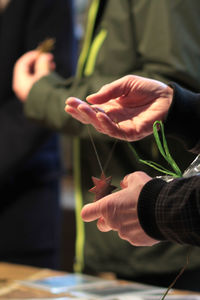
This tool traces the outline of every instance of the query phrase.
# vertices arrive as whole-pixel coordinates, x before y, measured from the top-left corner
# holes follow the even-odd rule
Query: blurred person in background
[[[23,106],[12,91],[12,76],[14,63],[25,52],[34,49],[47,38],[55,38],[55,46],[53,51],[57,72],[63,76],[67,77],[72,75],[75,67],[75,45],[72,0],[9,0],[0,0],[0,7],[0,87],[0,121],[1,125],[0,138],[1,143],[0,152],[0,193],[1,197],[0,206],[0,260],[15,263],[26,264],[41,267],[57,268],[59,264],[60,224],[60,188],[59,184],[61,172],[58,134],[27,119],[23,112]],[[52,59],[49,54],[48,61]],[[44,75],[46,70],[42,67]]]
[[[172,282],[185,262],[188,252],[188,246],[183,246],[170,243],[161,243],[151,247],[134,247],[127,242],[120,239],[115,232],[101,233],[96,227],[95,222],[83,224],[80,217],[81,207],[94,199],[94,195],[87,192],[92,186],[91,176],[100,177],[101,172],[87,128],[64,112],[65,103],[64,98],[74,96],[83,100],[91,93],[95,92],[103,85],[127,74],[134,74],[156,79],[165,82],[174,81],[194,91],[199,91],[200,83],[200,58],[199,54],[200,44],[199,34],[200,28],[199,17],[200,11],[199,0],[135,0],[93,0],[88,15],[88,24],[76,75],[64,83],[54,72],[36,82],[35,76],[39,76],[38,72],[32,74],[28,71],[33,60],[38,67],[37,53],[29,52],[19,59],[15,66],[13,86],[15,91],[19,97],[24,102],[26,115],[50,127],[74,136],[73,152],[77,223],[76,261],[75,270],[90,273],[113,272],[117,277],[156,285],[167,286]],[[128,147],[126,142],[119,142],[114,146],[116,142],[112,139],[101,134],[90,128],[90,133],[93,138],[103,168],[107,176],[112,175],[114,185],[119,186],[120,180],[128,173],[142,169],[153,177],[158,174],[151,169],[140,164]],[[193,247],[188,268],[174,286],[180,289],[199,290],[200,263],[199,248]],[[151,137],[133,144],[140,158],[162,163],[155,142]],[[171,140],[172,155],[183,170],[193,160],[194,156],[188,154],[180,143]]]

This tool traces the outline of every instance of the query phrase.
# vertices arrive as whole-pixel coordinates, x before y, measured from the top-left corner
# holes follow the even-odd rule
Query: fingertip
[[[54,54],[50,52],[46,53],[49,55],[49,58],[54,59]]]
[[[129,175],[130,174],[126,175],[120,183],[120,186],[122,189],[127,188],[128,184],[128,181]]]
[[[90,204],[86,204],[82,209],[81,212],[81,217],[83,220],[87,222],[88,221],[90,221],[90,219],[88,215],[88,209],[90,206]]]
[[[52,71],[56,69],[56,63],[53,61],[51,61],[50,67]]]
[[[81,218],[84,220],[82,221],[87,221],[87,214],[85,210],[85,207],[83,207],[83,209],[81,211]]]
[[[40,57],[42,57],[42,58],[47,60],[50,61],[54,59],[54,58],[53,54],[49,52],[45,52],[43,53],[39,52]]]
[[[75,97],[69,97],[65,100],[65,104],[69,104],[71,100],[72,99]]]
[[[40,52],[37,50],[32,50],[30,51],[29,51],[23,54],[21,57],[34,57],[34,58],[38,56]]]
[[[120,186],[122,190],[124,188],[124,184],[123,181],[124,180],[120,181]]]
[[[68,101],[68,104],[76,107],[79,106],[79,105],[84,103],[81,99],[74,97],[69,97],[67,103]]]
[[[68,112],[68,105],[66,104],[64,108],[65,112],[69,113]]]
[[[92,94],[86,97],[86,101],[90,103],[93,103],[93,99],[95,94]]]

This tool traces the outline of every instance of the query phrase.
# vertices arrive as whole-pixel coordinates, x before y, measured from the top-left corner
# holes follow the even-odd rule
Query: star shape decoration
[[[94,184],[94,187],[93,187],[88,191],[95,194],[95,197],[94,202],[104,197],[112,192],[116,187],[112,185],[111,186],[112,177],[110,176],[106,178],[105,173],[104,175],[103,171],[100,177],[101,178],[97,178],[93,176],[92,175],[92,180]]]

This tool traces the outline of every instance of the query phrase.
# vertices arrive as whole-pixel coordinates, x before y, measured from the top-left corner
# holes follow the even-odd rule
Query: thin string
[[[92,144],[97,160],[101,171],[103,174],[103,168],[98,154],[97,151],[93,138],[88,125],[86,125],[88,130],[88,133]]]
[[[165,136],[164,130],[164,126],[162,122],[163,121],[156,121],[153,125],[153,131],[156,142],[157,145],[160,152],[167,162],[168,162],[175,172],[172,172],[168,170],[159,164],[158,164],[154,162],[140,159],[136,151],[129,142],[127,142],[129,147],[139,161],[152,167],[157,170],[174,177],[181,177],[182,173],[172,157],[171,157]],[[109,156],[105,165],[104,170],[103,169],[97,150],[92,136],[88,124],[87,126],[89,135],[95,152],[96,157],[100,167],[102,173],[104,173],[104,171],[107,167],[112,155],[117,142],[117,138],[115,141],[110,152]],[[160,300],[164,300],[171,289],[184,272],[189,263],[190,254],[192,248],[190,247],[186,258],[186,262],[184,266],[183,266],[178,274],[173,281],[169,286],[164,294]],[[161,143],[161,141],[158,132],[159,129],[161,129],[162,141]],[[120,128],[120,124],[115,122],[119,128]]]
[[[178,274],[173,281],[169,286],[164,294],[161,299],[162,300],[164,300],[171,289],[172,288],[183,273],[187,267],[189,263],[190,256],[192,248],[193,247],[189,247],[186,259],[186,262],[184,266],[183,266]]]
[[[149,161],[140,159],[136,151],[132,145],[128,142],[127,142],[129,147],[133,153],[136,158],[142,163],[146,164],[155,169],[168,175],[170,175],[176,178],[177,177],[182,177],[182,173],[180,169],[172,157],[169,152],[169,150],[165,136],[164,130],[164,126],[162,122],[163,121],[155,121],[153,125],[153,132],[155,139],[157,145],[159,150],[162,155],[172,168],[175,172],[172,172],[168,170],[159,164],[156,163],[152,161]],[[192,248],[190,246],[187,256],[185,265],[183,266],[178,274],[171,284],[169,286],[164,294],[160,300],[164,300],[171,289],[175,284],[180,277],[182,275],[189,263],[190,253]],[[162,142],[161,141],[158,132],[159,128],[161,130]],[[120,128],[120,126],[117,122],[118,127]]]
[[[88,125],[86,125],[87,127],[88,133],[94,150],[99,166],[102,174],[104,174],[106,169],[107,169],[108,165],[110,161],[116,145],[118,141],[119,140],[115,140],[113,144],[112,148],[109,154],[108,159],[107,159],[105,164],[104,167],[103,167],[98,154],[97,149],[95,145],[94,140],[91,133],[90,129]]]
[[[107,168],[112,156],[116,145],[118,141],[116,138],[112,146],[110,153],[106,162],[104,166],[104,173]]]

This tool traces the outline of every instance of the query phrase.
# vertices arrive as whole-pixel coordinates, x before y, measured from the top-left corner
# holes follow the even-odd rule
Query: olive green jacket
[[[126,276],[134,279],[135,276],[168,273],[179,270],[185,261],[188,247],[169,243],[161,243],[152,247],[134,247],[127,242],[119,238],[115,232],[103,233],[97,230],[95,222],[83,224],[80,217],[80,211],[83,204],[92,201],[93,195],[87,191],[93,184],[90,176],[99,177],[101,172],[88,132],[88,128],[70,117],[64,112],[65,99],[70,96],[76,96],[83,100],[91,93],[95,92],[104,84],[110,82],[127,74],[136,74],[160,80],[166,82],[175,81],[184,86],[195,91],[199,91],[200,85],[200,24],[199,20],[200,10],[199,0],[100,0],[94,0],[88,15],[88,25],[83,49],[80,56],[76,78],[65,80],[60,78],[54,73],[42,79],[33,86],[25,106],[25,111],[27,116],[74,137],[74,170],[77,216],[76,271],[80,271],[84,267],[93,271],[114,271],[122,277]],[[119,186],[119,181],[128,173],[142,169],[150,174],[155,175],[150,169],[139,164],[126,143],[118,141],[112,151],[115,141],[90,129],[102,164],[107,167],[105,172],[107,176],[112,175],[114,184]],[[146,159],[160,160],[158,151],[151,137],[134,144],[141,158]],[[172,153],[176,158],[183,170],[193,158],[186,153],[178,142],[173,142]],[[199,248],[193,248],[189,268],[194,269],[200,267],[200,252]]]

